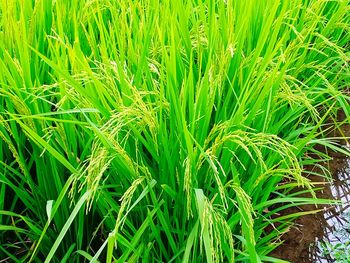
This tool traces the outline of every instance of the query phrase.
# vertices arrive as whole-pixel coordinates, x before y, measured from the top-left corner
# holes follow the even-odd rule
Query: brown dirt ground
[[[270,255],[274,257],[289,261],[293,263],[306,263],[315,262],[313,258],[314,256],[310,248],[315,241],[315,239],[324,236],[324,229],[326,229],[327,225],[323,212],[318,212],[320,213],[307,215],[298,218],[288,232],[283,235],[281,239],[284,243],[274,250]],[[342,154],[330,153],[333,159],[326,164],[333,175],[335,181],[337,180],[336,173],[345,166],[345,160],[346,160]],[[325,180],[313,175],[307,177],[313,182],[317,182],[324,181],[325,185],[322,191],[318,192],[317,196],[320,198],[325,198],[332,199],[333,197],[330,187],[325,181]],[[285,215],[302,211],[310,211],[320,209],[320,207],[317,208],[313,205],[306,205],[306,206],[287,209],[281,215]],[[343,135],[350,136],[350,124],[346,124],[341,127],[342,132],[337,131],[333,131],[330,137]],[[322,207],[325,209],[332,212],[332,207]],[[344,120],[344,115],[340,113],[339,118]]]

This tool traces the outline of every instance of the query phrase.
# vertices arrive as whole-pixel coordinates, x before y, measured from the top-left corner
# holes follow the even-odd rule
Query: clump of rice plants
[[[316,188],[303,172],[306,165],[315,164],[328,157],[316,149],[316,145],[345,151],[324,136],[324,124],[342,110],[349,117],[349,98],[346,92],[350,82],[350,5],[348,0],[276,0],[270,1],[196,0],[174,1],[47,0],[27,1],[12,0],[0,2],[0,258],[17,262],[271,262],[278,261],[268,255],[279,243],[279,237],[301,213],[279,216],[279,212],[289,207],[305,204],[324,204],[330,201],[316,198]],[[311,193],[311,199],[299,195],[306,192]]]

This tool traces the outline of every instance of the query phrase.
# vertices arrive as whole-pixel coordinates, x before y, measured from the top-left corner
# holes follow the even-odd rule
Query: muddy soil
[[[314,182],[318,182],[318,186],[323,184],[322,190],[316,194],[320,198],[342,200],[344,204],[333,206],[324,206],[322,212],[314,214],[303,216],[296,220],[293,226],[289,231],[282,236],[284,243],[271,253],[271,256],[295,263],[316,263],[340,262],[335,259],[338,257],[326,250],[324,244],[328,244],[328,250],[334,250],[334,247],[350,243],[350,207],[350,160],[341,154],[331,152],[332,160],[324,164],[332,174],[334,180],[331,184],[321,177],[313,175],[307,177]],[[288,214],[303,211],[309,211],[321,208],[311,205],[300,207],[285,210],[283,214]],[[335,131],[329,137],[350,136],[350,125],[346,124],[341,127],[341,131]],[[345,145],[347,143],[344,139],[341,143]],[[346,258],[344,262],[349,262]]]

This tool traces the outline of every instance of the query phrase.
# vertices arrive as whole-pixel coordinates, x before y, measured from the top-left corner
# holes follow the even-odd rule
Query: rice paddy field
[[[269,255],[282,242],[281,235],[289,229],[297,217],[318,211],[284,212],[293,207],[311,204],[319,206],[335,202],[317,197],[323,186],[307,178],[309,173],[332,181],[322,163],[330,159],[328,151],[349,152],[337,143],[337,138],[326,137],[327,132],[349,121],[350,53],[350,2],[346,0],[191,0],[173,1],[137,0],[0,0],[0,262],[284,262]],[[346,115],[342,124],[336,119],[339,111]],[[320,166],[322,173],[308,171],[311,166]]]

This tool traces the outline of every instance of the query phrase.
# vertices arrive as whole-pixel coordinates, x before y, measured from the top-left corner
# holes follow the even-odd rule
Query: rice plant
[[[316,198],[317,187],[306,177],[305,168],[330,158],[315,147],[319,145],[346,153],[332,140],[325,137],[326,123],[335,119],[339,110],[350,116],[348,88],[350,83],[350,2],[346,0],[248,0],[195,0],[173,1],[139,0],[114,1],[110,0],[2,0],[0,6],[0,260],[18,262],[282,262],[268,255],[281,243],[279,238],[297,216],[314,211],[278,216],[285,208],[307,204],[326,204],[331,201]]]

